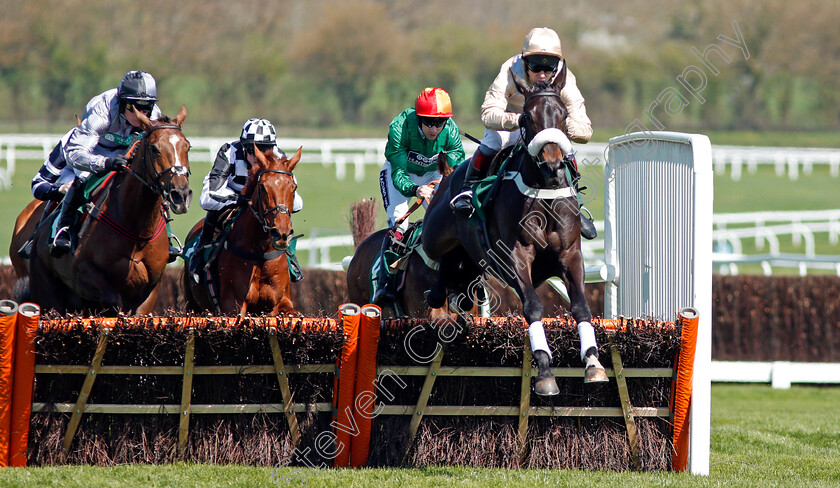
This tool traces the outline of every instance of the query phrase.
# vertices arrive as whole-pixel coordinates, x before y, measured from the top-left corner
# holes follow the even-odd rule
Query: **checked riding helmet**
[[[415,104],[415,111],[418,117],[419,122],[439,127],[449,118],[453,117],[451,99],[448,93],[441,88],[433,87],[426,87],[417,98]]]
[[[125,109],[127,104],[135,105],[139,109],[150,114],[153,107],[157,100],[156,80],[149,73],[141,71],[130,71],[123,76],[118,88],[118,96],[121,114]]]
[[[276,144],[276,132],[274,127],[267,119],[257,118],[251,118],[244,123],[240,137],[243,146],[247,152],[251,153],[254,143],[262,152],[272,147]]]
[[[548,68],[555,72],[560,62],[563,59],[560,40],[558,35],[554,30],[544,27],[539,27],[531,30],[525,37],[522,48],[522,57],[527,67],[533,71],[544,71]]]

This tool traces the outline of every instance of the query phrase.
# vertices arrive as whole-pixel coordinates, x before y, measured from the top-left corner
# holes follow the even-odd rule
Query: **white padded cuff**
[[[597,348],[597,344],[593,326],[587,321],[578,322],[578,330],[581,343],[581,360],[584,361],[586,351],[591,347]]]
[[[529,326],[528,332],[532,351],[535,352],[540,350],[546,352],[551,360],[552,355],[548,345],[543,326],[542,321],[536,321]]]

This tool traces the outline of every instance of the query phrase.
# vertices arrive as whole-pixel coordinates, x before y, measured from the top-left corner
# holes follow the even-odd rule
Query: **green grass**
[[[305,486],[309,488],[342,486],[347,488],[392,486],[430,488],[443,486],[495,488],[554,486],[561,487],[608,486],[612,488],[665,487],[801,487],[816,488],[840,486],[840,419],[835,409],[840,402],[840,388],[796,387],[789,390],[773,390],[767,385],[735,385],[715,384],[712,388],[711,474],[707,477],[692,476],[686,473],[624,473],[565,470],[513,470],[446,467],[345,470],[298,468],[279,469],[185,464],[158,466],[136,465],[104,468],[77,466],[38,468],[8,468],[0,470],[0,486],[7,487],[216,487],[221,486],[246,487]]]

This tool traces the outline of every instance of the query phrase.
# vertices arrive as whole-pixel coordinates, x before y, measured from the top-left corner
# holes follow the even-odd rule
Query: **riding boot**
[[[220,212],[211,210],[206,214],[199,239],[194,252],[189,261],[189,267],[188,272],[198,283],[199,274],[206,263],[204,262],[205,249],[212,239],[218,220]]]
[[[576,173],[574,180],[575,191],[579,207],[581,230],[581,236],[589,240],[591,240],[597,237],[597,233],[591,213],[584,205],[582,197],[583,193],[588,187],[579,185],[580,179],[580,174]],[[575,167],[577,166],[575,161]]]
[[[58,256],[72,250],[72,229],[74,225],[75,216],[75,212],[84,202],[84,197],[82,189],[83,181],[76,179],[72,183],[63,199],[54,227],[56,229],[54,238],[50,246],[50,253],[54,256]]]
[[[389,270],[383,254],[390,249],[391,239],[390,235],[386,233],[382,246],[381,254],[376,257],[379,261],[379,265],[373,285],[374,289],[371,298],[371,303],[381,307],[394,302],[397,297],[392,289],[392,275]]]
[[[287,254],[288,265],[289,269],[290,281],[294,283],[301,281],[304,277],[303,271],[297,259],[294,247],[290,246],[288,249]]]
[[[470,218],[473,214],[475,209],[472,203],[473,193],[472,188],[475,183],[481,180],[485,177],[491,161],[497,152],[487,149],[482,150],[482,146],[479,146],[472,157],[460,189],[450,202],[450,207],[455,215],[465,218]],[[486,155],[485,150],[491,153]]]

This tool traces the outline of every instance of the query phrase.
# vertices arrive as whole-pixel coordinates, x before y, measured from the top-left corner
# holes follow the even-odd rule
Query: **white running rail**
[[[791,179],[797,179],[800,173],[810,174],[817,165],[827,165],[833,178],[840,176],[840,149],[740,146],[714,146],[712,150],[715,172],[720,175],[724,174],[728,166],[731,170],[730,175],[733,180],[740,180],[744,167],[749,172],[755,172],[759,165],[773,165],[778,176],[786,175]],[[300,138],[280,138],[277,144],[287,152],[296,150],[301,145],[304,149],[302,162],[307,163],[335,164],[337,178],[344,180],[351,169],[355,180],[360,181],[364,178],[366,165],[381,166],[384,161],[385,138],[352,138],[330,139]],[[44,160],[60,138],[62,134],[0,134],[0,188],[8,189],[15,170],[16,159]],[[218,149],[233,138],[190,137],[191,147],[190,159],[196,162],[212,162]],[[604,165],[608,145],[604,143],[590,143],[583,145],[575,145],[578,162],[582,165]],[[468,158],[476,148],[476,144],[464,137],[464,147]]]

